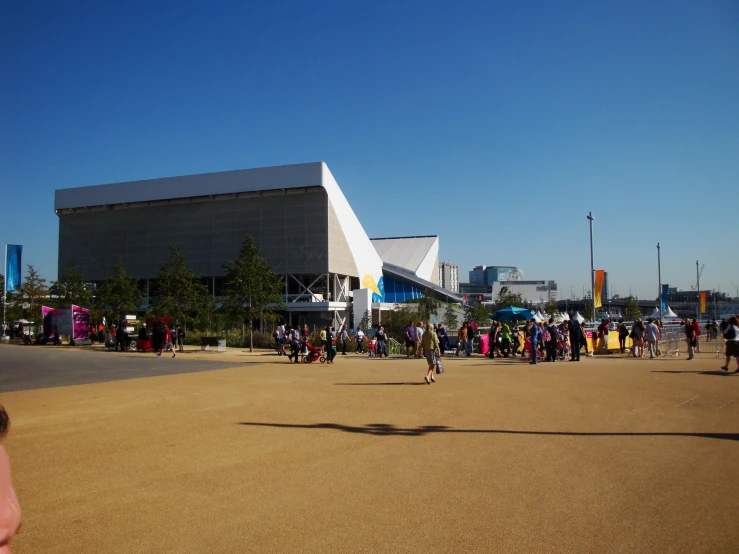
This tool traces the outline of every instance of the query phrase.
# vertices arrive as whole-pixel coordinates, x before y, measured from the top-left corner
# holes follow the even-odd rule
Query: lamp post
[[[700,276],[702,272],[702,267],[699,268],[699,262],[700,261],[696,260],[696,264],[697,286],[697,319],[700,325],[701,320],[700,301]]]
[[[664,323],[663,322],[662,303],[662,297],[661,268],[660,249],[660,245],[661,244],[657,243],[658,261],[658,298],[659,304],[660,324]]]
[[[593,221],[596,219],[592,216],[592,212],[589,212],[588,216],[586,216],[589,221],[590,231],[590,249],[591,271],[591,304],[592,308],[591,321],[595,322],[596,318],[595,317],[594,292],[594,267],[593,244]]]

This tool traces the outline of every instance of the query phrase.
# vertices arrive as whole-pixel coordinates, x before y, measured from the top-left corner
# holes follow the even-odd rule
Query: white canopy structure
[[[572,319],[576,320],[578,323],[582,323],[586,320],[585,319],[578,311],[573,317]]]
[[[670,319],[680,319],[680,317],[672,311],[670,307],[668,306],[666,311],[662,312],[661,316],[663,320]],[[659,308],[655,308],[651,315],[652,318],[660,318],[660,312]]]

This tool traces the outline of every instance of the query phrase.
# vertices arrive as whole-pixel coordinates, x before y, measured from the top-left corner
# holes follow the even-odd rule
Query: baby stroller
[[[326,359],[318,349],[308,342],[304,342],[302,345],[307,351],[303,357],[303,363],[312,363],[317,360],[321,363],[325,363]]]

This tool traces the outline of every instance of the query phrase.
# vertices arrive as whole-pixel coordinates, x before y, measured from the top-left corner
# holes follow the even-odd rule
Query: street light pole
[[[592,216],[592,212],[589,212],[587,219],[589,220],[590,232],[590,248],[591,270],[591,302],[592,310],[591,319],[594,323],[596,319],[595,317],[594,294],[594,267],[593,244],[593,221],[596,219]]]
[[[662,302],[662,296],[661,269],[660,246],[659,242],[657,243],[658,259],[658,299],[659,303],[660,323],[661,324],[663,323]]]

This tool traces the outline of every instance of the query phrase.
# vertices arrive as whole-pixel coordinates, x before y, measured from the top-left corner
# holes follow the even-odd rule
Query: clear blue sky
[[[595,266],[608,270],[617,293],[657,296],[656,242],[662,242],[662,281],[688,289],[695,281],[695,260],[705,263],[701,286],[731,290],[739,280],[736,225],[739,194],[739,4],[734,0],[700,2],[526,2],[524,6],[492,2],[170,2],[3,2],[0,8],[0,69],[3,83],[0,107],[0,242],[24,244],[24,262],[34,264],[48,280],[57,277],[58,222],[53,210],[54,189],[150,178],[322,160],[326,161],[370,236],[440,235],[440,258],[459,264],[463,280],[474,265],[517,265],[532,279],[557,279],[563,299],[589,283],[588,211],[595,213]]]

